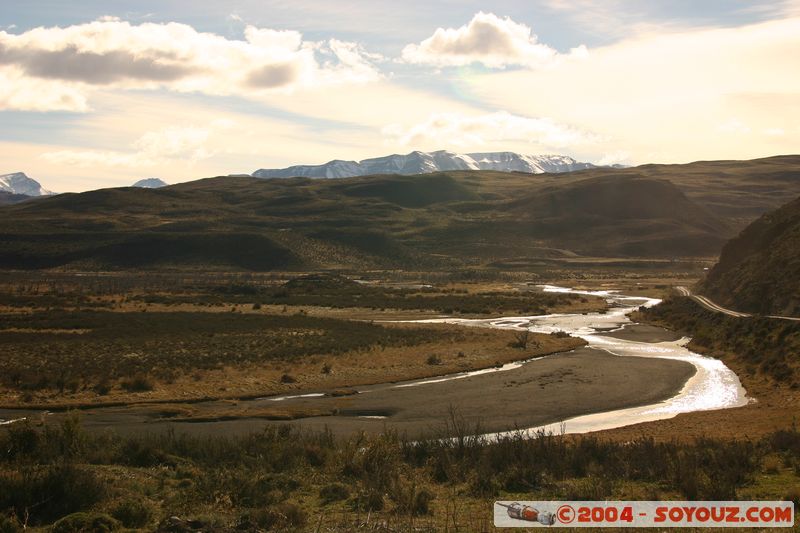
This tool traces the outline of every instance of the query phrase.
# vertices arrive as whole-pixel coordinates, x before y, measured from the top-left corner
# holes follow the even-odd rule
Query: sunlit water
[[[584,433],[673,417],[681,413],[743,406],[749,400],[737,376],[722,361],[692,352],[685,347],[690,339],[685,337],[676,341],[651,343],[617,339],[602,334],[621,329],[632,323],[626,315],[640,306],[650,307],[660,303],[658,299],[620,295],[613,291],[583,291],[547,285],[543,285],[542,291],[581,294],[603,297],[612,306],[606,313],[570,314],[555,314],[539,316],[506,317],[493,319],[468,319],[446,318],[419,321],[431,323],[451,323],[470,326],[509,329],[527,329],[532,332],[549,333],[563,331],[586,340],[590,348],[601,349],[618,356],[654,357],[689,362],[697,370],[677,395],[665,401],[649,405],[569,418],[559,423],[508,432],[492,433],[488,437],[495,437],[523,432],[531,436],[542,431],[558,433]]]

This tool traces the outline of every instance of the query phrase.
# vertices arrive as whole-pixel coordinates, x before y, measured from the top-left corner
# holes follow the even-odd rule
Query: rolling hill
[[[0,205],[7,205],[14,204],[30,200],[37,197],[21,194],[17,194],[5,191],[0,191]]]
[[[800,316],[800,197],[775,211],[765,214],[742,231],[739,235],[724,246],[719,261],[709,272],[701,287],[702,292],[719,303],[741,311],[769,315]]]
[[[326,180],[303,178],[268,180],[238,176],[211,178],[156,189],[120,188],[62,195],[0,208],[0,268],[41,268],[62,267],[88,269],[177,268],[272,270],[365,269],[439,269],[488,266],[518,268],[589,257],[670,259],[692,257],[712,258],[741,227],[788,195],[800,195],[800,157],[787,156],[743,162],[703,162],[684,165],[653,165],[624,169],[593,169],[561,174],[528,174],[487,171],[449,171],[412,176],[384,175]]]

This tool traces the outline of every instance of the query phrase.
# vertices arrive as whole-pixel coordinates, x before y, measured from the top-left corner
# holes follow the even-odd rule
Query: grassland
[[[375,323],[372,318],[428,317],[438,313],[492,316],[499,314],[535,314],[562,310],[585,311],[606,308],[600,299],[491,286],[474,289],[417,285],[400,287],[359,284],[341,276],[299,276],[286,281],[262,280],[233,283],[215,278],[213,283],[202,277],[188,277],[181,283],[162,280],[156,289],[131,285],[126,277],[97,278],[73,276],[19,280],[0,295],[0,399],[3,405],[45,405],[56,406],[139,401],[187,401],[205,398],[239,398],[313,388],[332,390],[356,385],[417,378],[488,367],[496,364],[576,348],[581,340],[540,335],[524,349],[514,347],[515,337],[510,332],[441,325]]]
[[[359,434],[341,441],[326,433],[300,433],[283,426],[241,437],[191,437],[173,434],[145,435],[124,438],[108,434],[84,434],[77,419],[68,419],[59,427],[38,428],[21,423],[0,434],[0,509],[6,509],[0,519],[3,531],[39,530],[55,523],[54,531],[73,531],[104,523],[109,531],[126,528],[166,531],[354,531],[491,531],[492,502],[496,499],[552,500],[777,499],[800,497],[800,434],[795,430],[779,431],[758,440],[733,439],[661,442],[640,438],[623,443],[589,437],[546,436],[532,440],[511,436],[493,444],[467,435],[474,432],[455,415],[441,423],[461,434],[454,440],[433,438],[412,442],[390,433],[371,437]]]
[[[796,368],[781,347],[794,347],[798,332],[759,318],[747,323],[708,313],[687,299],[674,298],[638,317],[696,337],[691,347],[725,359],[760,403],[745,407],[739,420],[729,412],[692,413],[667,421],[588,436],[546,436],[530,441],[515,435],[495,443],[471,436],[482,432],[456,409],[424,438],[411,440],[394,432],[336,437],[330,432],[271,425],[256,433],[232,436],[194,436],[173,432],[131,435],[83,430],[78,414],[53,416],[50,422],[22,422],[0,428],[0,531],[38,530],[131,529],[170,531],[482,531],[491,530],[491,502],[496,499],[773,499],[800,498],[800,436],[790,421],[798,405],[797,374],[782,372],[783,364]],[[515,277],[474,283],[431,284],[399,277],[391,283],[354,283],[339,276],[159,274],[148,275],[13,274],[0,295],[0,359],[4,404],[63,407],[132,402],[166,417],[193,417],[187,398],[244,398],[264,394],[319,390],[348,395],[350,385],[451,373],[576,347],[579,340],[547,335],[533,337],[524,349],[512,332],[431,325],[379,323],[345,317],[457,314],[481,316],[535,309],[589,311],[600,305],[596,299],[538,293]],[[611,288],[662,298],[676,280],[691,280],[692,272],[655,275],[598,269],[590,272],[553,271],[548,282]],[[272,411],[245,415],[282,419],[319,414]],[[222,410],[201,414],[215,420],[228,415]]]

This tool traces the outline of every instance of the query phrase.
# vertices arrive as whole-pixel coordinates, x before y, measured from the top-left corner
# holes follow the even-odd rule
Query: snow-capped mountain
[[[575,171],[596,167],[592,164],[579,162],[569,156],[557,155],[525,155],[512,152],[490,152],[486,153],[471,153],[466,155],[474,160],[481,170],[512,171],[531,173],[554,173]]]
[[[399,174],[408,175],[455,170],[480,170],[513,171],[530,173],[565,172],[590,168],[594,168],[593,164],[579,162],[570,157],[561,155],[524,155],[511,152],[495,152],[460,154],[447,151],[423,152],[416,151],[403,155],[398,154],[358,161],[333,160],[321,165],[299,165],[281,169],[262,169],[255,171],[252,175],[259,178],[307,177],[320,178],[336,178],[378,174]]]
[[[169,185],[159,178],[146,178],[138,181],[133,184],[132,187],[147,188],[159,188]]]
[[[45,196],[55,194],[43,188],[40,183],[21,172],[17,172],[9,174],[0,175],[0,191],[4,191],[10,193],[31,196]]]

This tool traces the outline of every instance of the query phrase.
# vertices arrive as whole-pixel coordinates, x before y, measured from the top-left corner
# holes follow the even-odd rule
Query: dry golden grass
[[[361,385],[416,379],[483,368],[546,354],[571,350],[586,343],[578,338],[558,338],[548,335],[531,335],[540,344],[524,350],[508,346],[516,339],[511,331],[438,324],[384,324],[401,330],[425,328],[431,331],[433,341],[410,346],[373,347],[334,355],[318,355],[294,359],[290,362],[277,360],[256,364],[249,363],[226,366],[222,368],[199,369],[175,376],[169,383],[156,381],[153,391],[131,392],[116,387],[101,397],[89,389],[72,393],[49,390],[34,391],[24,404],[29,406],[46,407],[92,406],[144,402],[184,402],[206,398],[242,398],[318,390],[331,391]],[[18,406],[23,402],[20,390],[0,390],[0,406]],[[427,360],[433,355],[441,362],[432,366]],[[291,376],[292,382],[282,379],[285,374]],[[457,334],[458,342],[452,342],[453,334]]]

